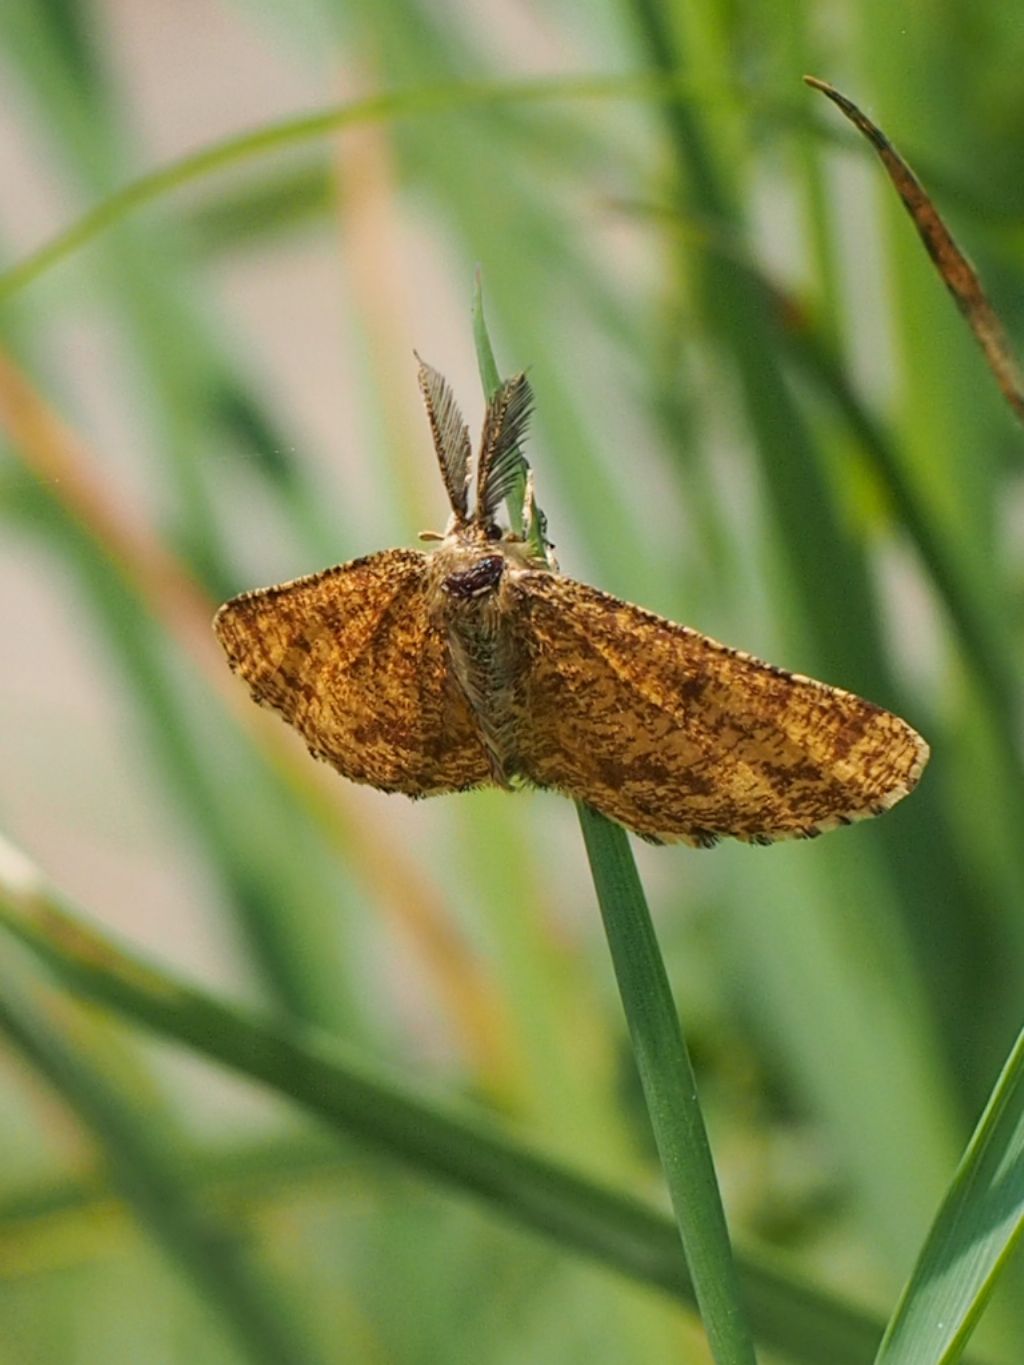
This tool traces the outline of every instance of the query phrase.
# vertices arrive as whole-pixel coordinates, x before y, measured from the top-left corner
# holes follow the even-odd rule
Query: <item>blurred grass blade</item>
[[[1024,1032],[1020,1033],[974,1133],[880,1347],[875,1365],[945,1365],[958,1360],[1024,1227]]]
[[[945,537],[934,513],[905,472],[905,460],[892,435],[871,408],[861,398],[844,369],[836,348],[822,325],[800,304],[800,300],[767,272],[744,245],[725,235],[719,228],[687,219],[676,209],[645,203],[621,201],[617,206],[629,214],[670,223],[680,231],[687,244],[713,254],[748,274],[770,300],[780,324],[780,335],[795,363],[842,417],[881,486],[890,499],[894,517],[912,541],[960,639],[964,665],[976,674],[979,688],[988,697],[1001,724],[1008,727],[1015,723],[1018,687],[1016,661],[1000,622],[958,560],[955,543]]]
[[[769,297],[749,273],[736,270],[711,253],[701,255],[696,285],[707,331],[735,368],[751,432],[765,475],[765,488],[781,549],[788,562],[792,584],[822,676],[835,675],[860,694],[898,704],[880,636],[878,614],[861,548],[848,532],[815,450],[811,430],[781,372],[779,326]],[[733,165],[719,149],[714,129],[683,103],[667,103],[662,112],[678,172],[672,193],[683,218],[705,222],[727,240],[744,242],[745,232],[740,165]],[[648,56],[666,76],[684,67],[680,30],[673,8],[654,5],[648,0],[630,2]],[[835,629],[837,619],[845,622],[842,632]],[[815,516],[807,517],[807,506],[815,507]]]
[[[858,1140],[846,1149],[857,1197],[876,1244],[897,1258],[909,1254],[908,1229],[932,1210],[956,1132],[954,1098],[933,1010],[921,987],[937,941],[935,907],[958,907],[963,870],[957,866],[951,817],[936,783],[925,783],[903,816],[881,824],[854,858],[851,842],[774,856],[763,874],[767,894],[778,893],[779,936],[787,932],[814,951],[838,931],[840,900],[846,895],[877,924],[874,942],[855,971],[842,953],[820,953],[818,970],[835,975],[835,988],[822,993],[823,1027],[834,1041],[827,1062],[790,1009],[776,958],[747,964],[759,992],[771,981],[772,1017],[789,1021],[787,1050],[840,1141],[846,1141],[852,1113],[859,1125]],[[778,601],[770,607],[803,671],[837,682],[900,713],[915,715],[895,675],[883,633],[884,620],[867,545],[850,509],[847,483],[823,458],[813,413],[785,365],[783,330],[772,299],[750,274],[706,251],[695,259],[679,251],[678,276],[699,315],[704,338],[736,382],[736,397],[760,478],[767,546],[764,556]],[[720,111],[669,103],[658,108],[675,171],[668,192],[682,219],[708,224],[727,241],[748,242],[756,167],[755,144],[740,107]],[[729,44],[723,32],[680,0],[662,5],[646,0],[623,0],[645,55],[664,73],[698,70],[714,83],[728,70]],[[908,991],[901,990],[902,1021],[872,1011],[875,1034],[847,1027],[846,1018],[868,1010],[873,990],[897,962]],[[872,1056],[879,1047],[901,1072],[904,1124],[893,1134],[883,1076]],[[763,875],[750,872],[747,904],[732,911],[743,918]],[[788,864],[789,886],[782,892],[774,871]],[[817,881],[827,861],[834,876]],[[927,925],[915,917],[928,906]]]
[[[489,1200],[502,1214],[645,1284],[661,1289],[692,1305],[695,1301],[673,1221],[629,1196],[582,1177],[511,1136],[483,1114],[454,1103],[426,1098],[353,1057],[334,1039],[294,1022],[276,1023],[189,986],[127,952],[68,912],[18,851],[0,841],[0,925],[34,951],[67,987],[288,1097],[331,1126],[405,1162],[422,1174]],[[747,1257],[737,1257],[744,1294],[755,1330],[771,1345],[806,1365],[863,1365],[881,1337],[881,1325],[856,1309]]]
[[[959,561],[955,543],[944,535],[935,516],[906,473],[905,462],[887,430],[856,393],[827,337],[796,310],[790,315],[799,320],[784,333],[794,356],[805,372],[831,400],[850,428],[871,468],[892,503],[893,512],[905,534],[911,539],[960,639],[964,666],[976,674],[979,690],[986,695],[1000,724],[1012,728],[1017,709],[1018,679],[1012,650],[1000,623]]]
[[[246,1234],[267,1208],[284,1204],[292,1195],[310,1188],[329,1190],[343,1184],[351,1167],[351,1157],[329,1134],[312,1131],[271,1136],[242,1134],[236,1141],[212,1147],[183,1139],[175,1151],[178,1168],[187,1168],[193,1194],[206,1207],[216,1207],[219,1216],[247,1224]],[[35,1255],[26,1236],[35,1226],[57,1246],[85,1216],[107,1219],[116,1215],[108,1208],[114,1183],[106,1171],[76,1170],[10,1182],[0,1193],[0,1252],[7,1272],[24,1251],[26,1265]],[[125,1238],[131,1235],[125,1214]]]
[[[699,97],[695,86],[687,89],[680,80],[643,73],[617,76],[564,76],[527,80],[459,81],[376,95],[316,113],[279,121],[221,141],[143,176],[108,196],[66,229],[0,276],[0,305],[45,272],[140,207],[205,176],[287,146],[300,144],[362,123],[506,104],[588,99],[686,99]]]
[[[576,804],[650,1120],[712,1354],[717,1362],[751,1362],[755,1360],[712,1157],[691,1064],[655,932],[625,830],[582,803]]]
[[[89,1057],[81,1020],[50,992],[42,992],[19,978],[9,952],[0,964],[0,1034],[46,1078],[100,1144],[112,1182],[137,1213],[140,1227],[154,1237],[240,1344],[246,1359],[260,1365],[296,1365],[313,1360],[306,1344],[293,1340],[294,1321],[286,1324],[269,1285],[258,1276],[229,1228],[192,1196],[188,1177],[161,1129],[158,1115],[148,1124],[139,1116],[137,1094],[129,1101],[116,1090],[102,1057]],[[11,851],[0,847],[5,866],[0,873],[10,875]]]
[[[1020,421],[1024,424],[1024,384],[1003,327],[986,295],[976,272],[959,247],[920,182],[880,129],[850,100],[829,84],[815,77],[804,76],[807,85],[825,94],[865,136],[876,150],[939,273],[972,331],[1004,397]]]

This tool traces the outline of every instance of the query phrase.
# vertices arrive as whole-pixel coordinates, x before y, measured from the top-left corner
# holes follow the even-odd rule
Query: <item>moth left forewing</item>
[[[589,803],[646,838],[706,845],[725,835],[757,843],[812,834],[886,810],[914,787],[927,758],[927,746],[903,720],[850,693],[780,670],[695,632],[558,574],[523,573],[516,580],[523,647],[530,658],[521,749],[523,772],[538,785],[554,787]]]
[[[255,700],[278,711],[302,735],[311,751],[349,779],[413,796],[424,796],[463,789],[490,781],[490,765],[466,700],[452,676],[445,638],[434,617],[427,557],[415,550],[387,550],[295,581],[241,595],[221,607],[213,625],[234,671],[247,682]]]

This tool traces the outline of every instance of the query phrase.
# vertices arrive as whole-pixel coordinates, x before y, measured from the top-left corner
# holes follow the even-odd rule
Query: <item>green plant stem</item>
[[[696,1083],[661,953],[625,830],[581,802],[577,808],[646,1103],[692,1281],[714,1358],[721,1365],[752,1365],[755,1358],[709,1144],[697,1094]]]
[[[755,1359],[709,1145],[697,1096],[695,1081],[657,940],[625,830],[582,803],[576,804],[651,1123],[670,1194],[694,1290],[715,1360],[721,1365],[754,1365]],[[473,330],[482,385],[488,398],[499,388],[500,377],[484,316],[481,279],[478,271],[473,298]]]

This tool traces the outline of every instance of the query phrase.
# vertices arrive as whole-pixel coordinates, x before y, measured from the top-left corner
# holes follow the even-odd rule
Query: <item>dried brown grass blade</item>
[[[1024,425],[1024,382],[1002,325],[984,291],[976,271],[957,244],[919,180],[882,132],[854,103],[825,81],[805,75],[806,84],[826,95],[872,144],[882,161],[930,256],[976,338],[1004,397]]]

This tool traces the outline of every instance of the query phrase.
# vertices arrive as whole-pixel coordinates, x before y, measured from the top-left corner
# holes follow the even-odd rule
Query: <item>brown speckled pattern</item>
[[[314,756],[326,760],[347,778],[419,797],[468,788],[488,780],[491,767],[470,707],[452,676],[444,634],[430,625],[428,556],[414,550],[392,549],[288,583],[243,594],[221,607],[213,624],[233,669],[245,679],[256,702],[276,708],[302,735]]]
[[[815,834],[886,810],[915,786],[929,754],[925,742],[900,718],[847,692],[775,668],[697,633],[571,579],[527,572],[514,580],[520,604],[514,615],[523,651],[529,655],[520,765],[531,781],[582,799],[644,837],[657,842],[683,841],[705,847],[725,835],[756,843]]]

